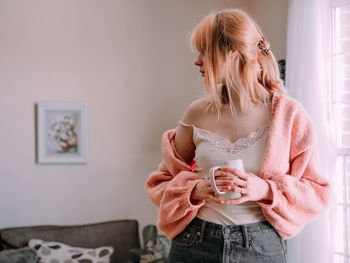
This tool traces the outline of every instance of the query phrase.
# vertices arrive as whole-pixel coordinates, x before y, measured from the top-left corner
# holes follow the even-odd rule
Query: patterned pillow
[[[102,247],[94,249],[82,248],[76,247],[72,247],[62,243],[57,242],[45,241],[37,239],[31,239],[29,242],[29,247],[35,249],[40,263],[110,263],[110,257],[114,250],[113,247]]]

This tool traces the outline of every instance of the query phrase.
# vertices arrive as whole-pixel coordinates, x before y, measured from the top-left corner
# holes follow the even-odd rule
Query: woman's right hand
[[[220,199],[215,196],[215,192],[212,189],[209,179],[209,177],[205,177],[198,183],[192,192],[191,197],[192,200],[211,200],[217,203],[222,204],[224,203],[224,200]],[[230,177],[229,176],[228,178],[229,174],[218,171],[215,171],[216,184],[219,190],[221,191],[225,191],[229,190],[231,185],[233,184]]]

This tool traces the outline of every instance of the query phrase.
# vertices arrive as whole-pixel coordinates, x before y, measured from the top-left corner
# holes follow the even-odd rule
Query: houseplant
[[[133,254],[138,256],[139,263],[166,263],[170,248],[171,243],[169,239],[164,235],[158,235],[158,230],[156,225],[149,224],[151,225],[146,225],[143,229],[142,233],[143,245],[141,248],[133,248],[129,250]]]

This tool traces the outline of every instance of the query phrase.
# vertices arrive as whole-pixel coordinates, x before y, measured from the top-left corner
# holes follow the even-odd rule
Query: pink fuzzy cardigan
[[[301,231],[305,224],[311,221],[327,207],[329,198],[329,182],[321,174],[323,173],[319,169],[319,160],[316,130],[309,116],[300,103],[291,97],[274,92],[272,100],[272,109],[271,116],[272,124],[268,136],[266,148],[262,161],[259,176],[267,181],[271,188],[273,197],[272,202],[258,201],[266,218],[283,239],[291,238]],[[201,200],[197,203],[191,203],[190,198],[191,192],[201,179],[199,175],[191,171],[190,166],[186,164],[175,148],[174,141],[176,129],[165,131],[162,138],[162,161],[159,165],[158,170],[151,173],[146,183],[146,192],[150,199],[159,209],[158,226],[171,240],[185,228],[196,215],[198,211],[205,201]]]

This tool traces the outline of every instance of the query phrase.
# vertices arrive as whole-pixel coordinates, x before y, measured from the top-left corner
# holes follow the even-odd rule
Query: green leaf
[[[159,235],[158,238],[159,242],[162,244],[163,248],[162,255],[163,257],[167,257],[169,253],[171,245],[171,241],[164,235]]]
[[[170,247],[171,245],[171,241],[164,235],[159,235],[158,238],[161,243],[166,245]]]
[[[144,227],[143,232],[143,246],[145,247],[148,242],[150,241],[154,244],[156,243],[157,235],[158,234],[157,227],[154,225],[148,225]]]

